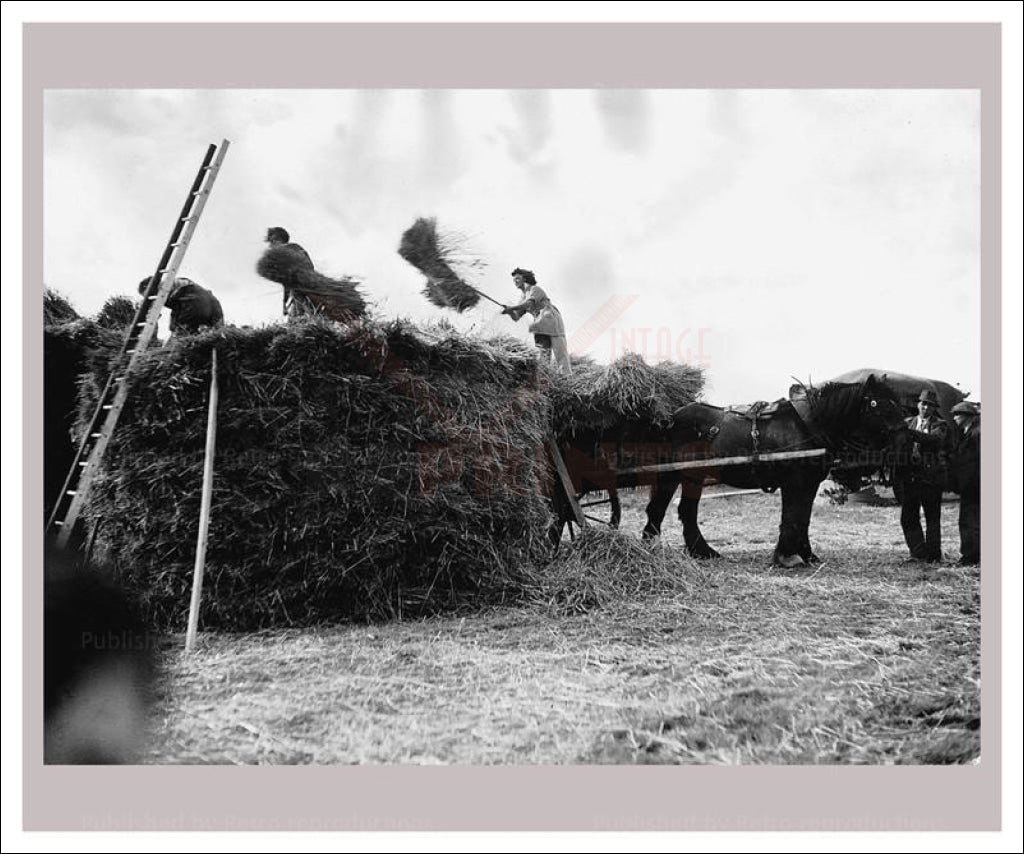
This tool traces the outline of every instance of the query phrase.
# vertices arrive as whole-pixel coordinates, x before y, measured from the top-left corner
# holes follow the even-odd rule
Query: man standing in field
[[[980,411],[975,404],[963,401],[951,409],[957,429],[952,465],[952,485],[954,490],[960,494],[959,525],[961,556],[959,562],[960,566],[978,565],[980,560]]]
[[[946,478],[946,456],[949,443],[948,426],[939,413],[937,395],[932,389],[923,389],[918,398],[918,415],[905,419],[909,432],[908,453],[898,464],[894,473],[894,483],[896,494],[901,503],[901,525],[912,559],[936,563],[942,561],[941,540],[941,501]],[[925,515],[925,532],[921,532],[921,510]]]

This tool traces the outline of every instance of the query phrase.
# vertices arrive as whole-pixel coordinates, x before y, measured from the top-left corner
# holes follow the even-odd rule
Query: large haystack
[[[542,447],[549,428],[549,408],[534,357],[527,348],[506,341],[484,342],[449,331],[421,331],[403,322],[354,324],[343,330],[316,318],[251,331],[228,328],[177,340],[147,355],[129,377],[131,392],[86,515],[103,520],[96,547],[146,599],[154,622],[170,630],[184,628],[198,528],[211,350],[218,348],[220,396],[216,462],[202,626],[246,630],[343,618],[378,618],[423,613],[467,598],[492,601],[520,581],[520,571],[540,552],[549,518],[543,481],[548,475]]]

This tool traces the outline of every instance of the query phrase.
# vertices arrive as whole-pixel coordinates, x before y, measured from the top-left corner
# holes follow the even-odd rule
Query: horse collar
[[[814,416],[814,409],[819,393],[816,388],[808,387],[806,396],[796,397],[790,401],[798,416],[810,433],[813,441],[817,444],[829,447],[827,439],[823,432],[819,429],[818,424]]]

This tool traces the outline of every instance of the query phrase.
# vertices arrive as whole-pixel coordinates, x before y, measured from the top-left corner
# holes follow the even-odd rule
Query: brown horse
[[[789,566],[817,560],[809,544],[808,531],[813,501],[820,483],[836,465],[879,465],[906,429],[895,392],[872,376],[861,383],[827,383],[794,401],[784,400],[738,410],[693,403],[679,409],[670,428],[661,430],[641,421],[627,420],[607,430],[577,432],[562,439],[561,448],[577,497],[593,491],[651,486],[644,537],[659,536],[666,509],[680,484],[683,488],[679,511],[688,553],[699,558],[718,557],[701,532],[696,518],[704,483],[721,482],[740,487],[782,491],[783,505],[779,540],[774,557],[776,563]],[[819,449],[825,452],[817,456],[788,460],[671,470],[674,464],[721,458]],[[557,544],[564,524],[574,518],[561,490],[554,490],[556,524],[550,534]]]

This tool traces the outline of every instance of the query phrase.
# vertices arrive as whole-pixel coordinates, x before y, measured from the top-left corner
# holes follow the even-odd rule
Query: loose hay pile
[[[471,259],[460,248],[460,239],[450,236],[442,236],[438,234],[436,218],[418,218],[413,225],[403,233],[398,251],[400,256],[422,272],[428,278],[423,293],[435,305],[442,308],[451,308],[460,313],[476,305],[480,299],[480,293],[466,282],[455,270],[452,265],[480,266],[480,261]]]
[[[665,548],[616,531],[591,527],[583,530],[571,544],[561,550],[557,558],[536,573],[528,586],[528,598],[555,615],[560,616],[583,613],[634,597],[658,594],[673,595],[689,592],[695,572],[694,562],[680,548]]]
[[[581,429],[596,430],[612,429],[627,419],[641,420],[655,428],[668,427],[677,408],[699,399],[703,388],[704,377],[702,368],[681,363],[663,362],[650,367],[638,354],[626,354],[610,365],[578,364],[570,376],[560,372],[551,377],[552,422],[559,436],[572,435]]]
[[[304,253],[290,248],[291,244],[275,244],[268,247],[257,263],[257,271],[260,276],[282,285],[308,304],[314,311],[333,321],[348,322],[365,314],[367,304],[358,289],[359,280],[349,277],[335,279],[324,275],[315,270]]]
[[[494,601],[516,585],[543,545],[549,514],[542,482],[547,475],[542,446],[548,430],[548,410],[532,354],[523,345],[489,345],[449,332],[427,336],[407,323],[356,324],[343,331],[315,318],[280,326],[247,331],[229,328],[178,340],[148,355],[130,375],[130,394],[87,513],[102,521],[95,547],[143,597],[157,626],[179,630],[184,627],[198,526],[211,350],[218,349],[220,395],[216,458],[202,626],[238,630],[348,618],[375,619],[429,612],[465,599]]]

